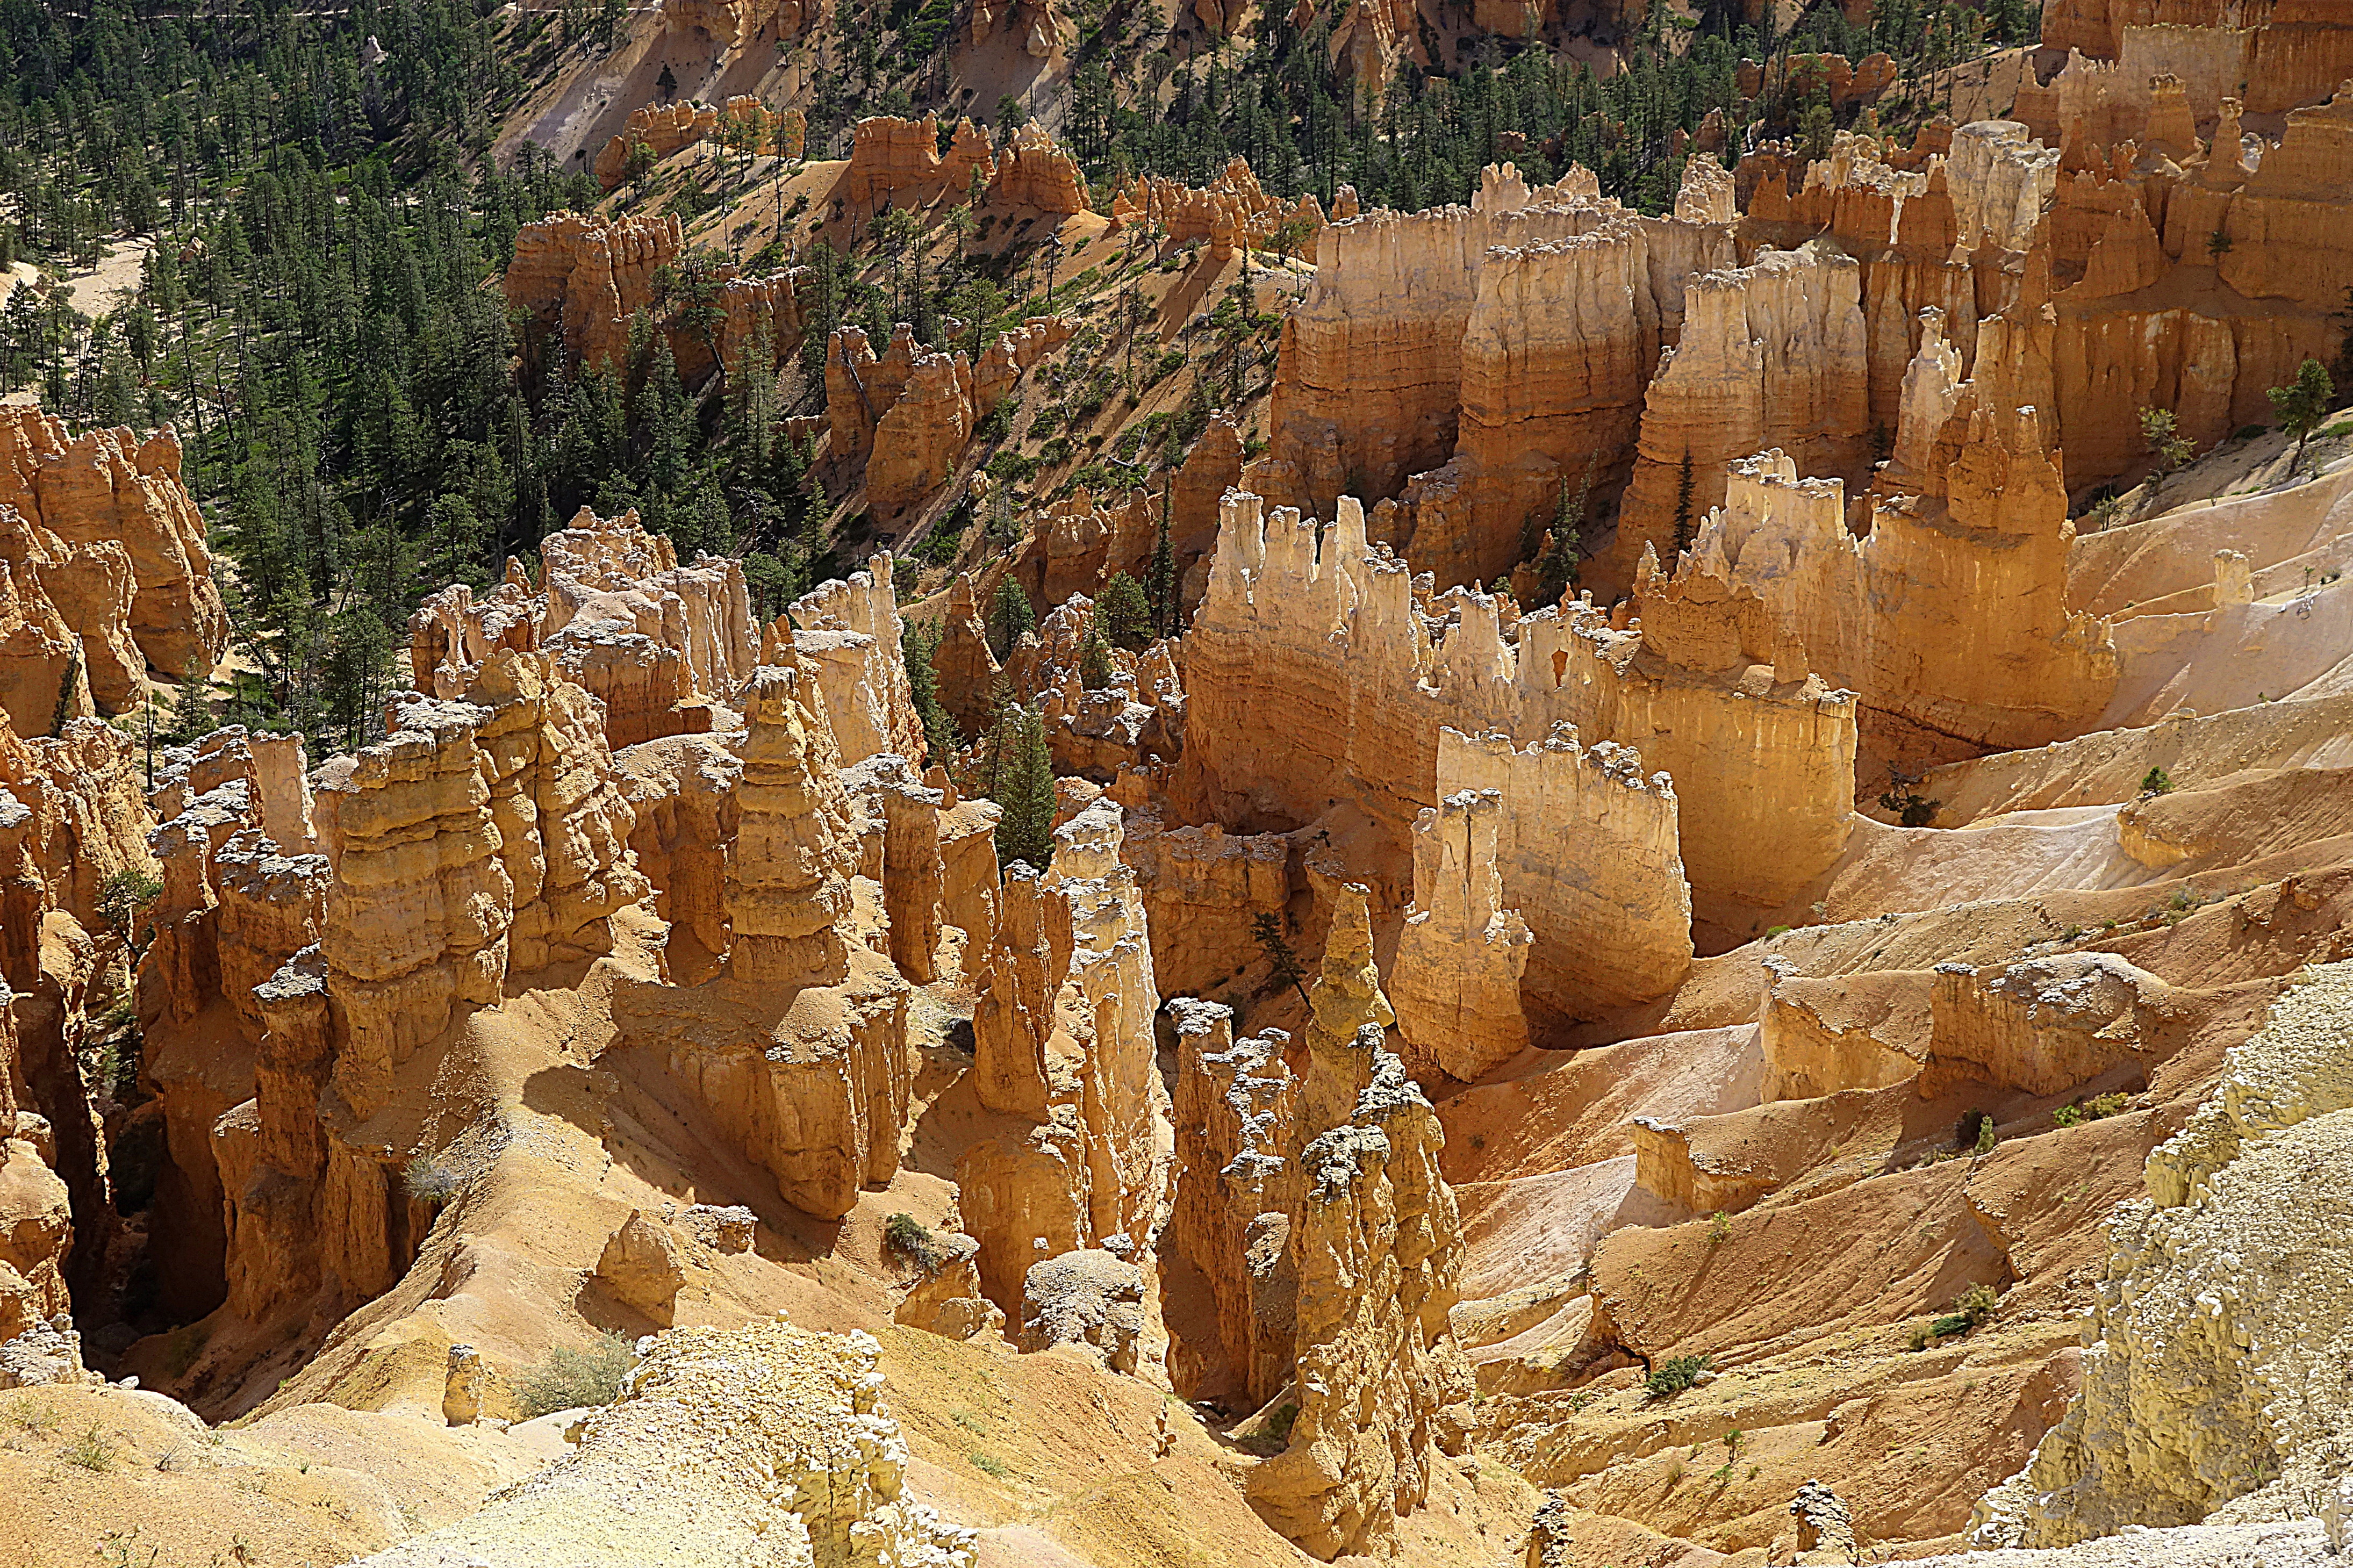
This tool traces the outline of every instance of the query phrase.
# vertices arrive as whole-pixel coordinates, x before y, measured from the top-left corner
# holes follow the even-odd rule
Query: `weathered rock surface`
[[[142,677],[149,667],[176,680],[194,665],[207,678],[227,647],[229,628],[205,540],[205,523],[180,478],[181,447],[168,428],[142,441],[128,428],[96,429],[72,436],[62,420],[26,405],[0,415],[0,570],[9,580],[0,590],[0,701],[20,734],[48,734],[58,720],[125,710],[136,702]]]
[[[1291,1244],[1297,1272],[1295,1350],[1299,1405],[1284,1451],[1250,1472],[1247,1495],[1264,1518],[1312,1554],[1326,1559],[1375,1545],[1427,1497],[1437,1449],[1461,1447],[1471,1379],[1447,1323],[1456,1296],[1461,1247],[1455,1202],[1437,1170],[1444,1131],[1397,1058],[1375,1049],[1369,1080],[1345,1121],[1312,1141],[1301,1154],[1302,1197]]]
[[[652,1339],[617,1403],[591,1413],[572,1449],[548,1468],[495,1495],[476,1513],[362,1561],[373,1568],[439,1568],[459,1562],[517,1565],[555,1559],[582,1564],[641,1563],[647,1540],[671,1541],[682,1563],[712,1565],[771,1561],[849,1564],[862,1559],[921,1568],[957,1568],[970,1562],[971,1533],[940,1523],[930,1509],[903,1495],[906,1445],[879,1395],[882,1383],[871,1336],[823,1334],[773,1321],[734,1329],[680,1328]]]
[[[2126,1526],[2196,1523],[2253,1493],[2289,1500],[2323,1481],[2342,1396],[2324,1371],[2340,1357],[2346,1321],[2328,1262],[2346,1247],[2345,1201],[2332,1173],[2341,1160],[2353,1086],[2343,1041],[2353,1022],[2353,965],[2318,966],[2274,1004],[2263,1028],[2229,1056],[2217,1093],[2147,1159],[2146,1196],[2118,1210],[2078,1394],[2022,1474],[1992,1491],[1978,1510],[1976,1537],[1987,1545],[2063,1546]]]

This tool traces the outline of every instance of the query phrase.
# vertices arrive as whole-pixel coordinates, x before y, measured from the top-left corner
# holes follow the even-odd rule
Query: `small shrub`
[[[1001,1480],[1008,1479],[1013,1474],[1010,1468],[991,1455],[975,1452],[967,1456],[974,1467],[991,1478]]]
[[[2080,1105],[2070,1104],[2057,1108],[2053,1112],[2054,1125],[2061,1128],[2071,1128],[2080,1124],[2085,1120],[2084,1111]]]
[[[93,1472],[104,1472],[113,1468],[114,1455],[112,1447],[94,1422],[85,1432],[67,1446],[63,1456],[68,1463]]]
[[[904,1212],[895,1212],[886,1218],[883,1233],[884,1249],[926,1269],[934,1267],[939,1253],[931,1231],[912,1215]]]
[[[1712,1359],[1703,1355],[1689,1355],[1672,1358],[1653,1369],[1646,1377],[1644,1385],[1649,1397],[1655,1400],[1667,1399],[1694,1385],[1703,1373],[1712,1370]]]
[[[1927,1324],[1915,1325],[1909,1335],[1908,1343],[1909,1349],[1914,1352],[1923,1352],[1927,1348],[1930,1342],[1930,1330]]]
[[[2174,788],[2174,784],[2165,769],[2161,766],[2152,766],[2140,783],[2140,794],[2146,796],[2158,795],[2168,793]]]
[[[602,1334],[586,1352],[560,1346],[552,1348],[543,1359],[518,1375],[513,1384],[514,1399],[525,1419],[565,1409],[608,1405],[617,1397],[633,1359],[629,1342],[612,1333]]]
[[[1999,1304],[1999,1294],[1990,1284],[1981,1282],[1971,1285],[1962,1295],[1956,1303],[1968,1326],[1974,1328],[1980,1325],[1990,1318]]]
[[[2081,1109],[2085,1119],[2094,1121],[2121,1113],[2129,1108],[2130,1097],[2120,1091],[2111,1091],[2083,1101]]]
[[[1930,1334],[1936,1339],[1942,1339],[1964,1333],[1972,1326],[1965,1315],[1952,1314],[1937,1318],[1930,1328]]]
[[[1979,1121],[1973,1151],[1979,1156],[1993,1152],[1999,1142],[1994,1121],[1990,1115],[1984,1115]]]
[[[1991,1114],[1979,1109],[1963,1112],[1956,1125],[1956,1147],[1967,1150],[1976,1146],[1985,1134],[1985,1130],[1992,1126]]]
[[[1719,1244],[1728,1239],[1732,1234],[1728,1215],[1724,1211],[1717,1211],[1712,1217],[1708,1232],[1708,1239],[1711,1245]]]
[[[1776,938],[1789,931],[1793,928],[1785,924],[1778,924],[1768,928],[1767,933],[1767,939]]]
[[[437,1155],[418,1154],[406,1162],[402,1172],[402,1189],[411,1200],[438,1206],[447,1203],[459,1190],[459,1179],[454,1169]]]

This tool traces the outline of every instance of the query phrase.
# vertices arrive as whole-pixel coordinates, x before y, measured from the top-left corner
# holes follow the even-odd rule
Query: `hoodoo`
[[[2353,1017],[2353,16],[2317,0],[1506,0],[1132,5],[665,0],[634,7],[0,8],[0,1568],[191,1563],[840,1568],[2003,1566],[2322,1568],[2345,1536]]]

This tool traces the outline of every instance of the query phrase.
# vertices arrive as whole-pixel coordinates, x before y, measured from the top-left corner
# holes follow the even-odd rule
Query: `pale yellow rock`
[[[686,1278],[681,1250],[664,1225],[634,1209],[627,1220],[609,1236],[596,1266],[595,1278],[619,1300],[645,1314],[659,1326],[667,1327],[673,1321],[676,1297]]]
[[[2341,1283],[2348,1257],[2340,1172],[2353,1144],[2353,1068],[2343,1045],[2353,1026],[2353,963],[2312,967],[2274,1003],[2262,1029],[2230,1054],[2214,1092],[2147,1162],[2147,1198],[2123,1205],[2111,1226],[2108,1266],[2088,1335],[2081,1390],[2022,1473],[1988,1494],[1973,1521],[1979,1545],[2063,1546],[2128,1526],[2286,1518],[2306,1513],[2312,1490],[2333,1484],[2335,1436],[2347,1419],[2340,1367],[2348,1348]]]
[[[875,1342],[867,1334],[825,1335],[771,1321],[734,1329],[676,1328],[652,1340],[617,1403],[589,1414],[573,1450],[547,1468],[494,1495],[475,1513],[361,1561],[370,1568],[446,1568],[451,1564],[642,1564],[649,1542],[666,1542],[670,1558],[687,1565],[900,1563],[904,1568],[957,1568],[970,1562],[971,1533],[944,1525],[903,1491],[908,1452],[881,1398]]]

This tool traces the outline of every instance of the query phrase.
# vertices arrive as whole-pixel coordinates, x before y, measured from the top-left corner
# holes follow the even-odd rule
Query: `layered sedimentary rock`
[[[617,189],[627,177],[627,163],[632,147],[642,143],[657,158],[664,158],[707,137],[716,126],[719,111],[714,106],[693,100],[681,100],[667,104],[649,103],[630,111],[622,132],[611,138],[595,158],[592,172],[604,191]]]
[[[1171,1244],[1203,1277],[1215,1307],[1214,1343],[1196,1344],[1178,1336],[1171,1346],[1170,1373],[1180,1393],[1194,1398],[1225,1396],[1249,1408],[1262,1405],[1288,1381],[1292,1371],[1293,1276],[1284,1262],[1291,1215],[1298,1201],[1297,1161],[1287,1144],[1294,1127],[1297,1082],[1283,1059],[1288,1037],[1279,1030],[1236,1041],[1229,1007],[1184,997],[1170,1004],[1179,1054],[1174,1112],[1178,1156],[1169,1228]]]
[[[2339,1287],[2348,1231],[2340,1181],[2353,1085],[2342,1043],[2353,1021],[2353,965],[2316,966],[2275,1002],[2262,1030],[2231,1053],[2214,1094],[2147,1161],[2147,1196],[2122,1205],[2109,1230],[2109,1256],[2085,1351],[2082,1386],[2024,1472],[1990,1493],[1977,1511],[1977,1538],[1986,1544],[2061,1546],[2128,1526],[2196,1523],[2232,1500],[2263,1491],[2286,1510],[2311,1488],[2334,1486],[2331,1437],[2345,1419],[2337,1364],[2344,1314]]]
[[[1801,668],[1684,667],[1587,605],[1518,616],[1508,640],[1502,630],[1505,600],[1456,592],[1417,605],[1407,563],[1365,542],[1361,510],[1345,497],[1336,521],[1322,530],[1282,508],[1266,519],[1254,495],[1229,494],[1208,594],[1187,640],[1187,741],[1174,791],[1186,815],[1244,829],[1303,826],[1345,801],[1378,824],[1401,860],[1418,812],[1440,799],[1438,760],[1441,728],[1538,738],[1567,721],[1588,744],[1604,740],[1636,749],[1645,773],[1666,772],[1674,782],[1683,867],[1695,894],[1725,908],[1771,909],[1786,901],[1834,862],[1844,845],[1853,787],[1854,703]]]
[[[2147,1033],[2151,1023],[2168,1012],[2166,982],[2112,952],[2058,953],[1986,970],[1954,960],[1937,966],[1933,1001],[1935,1052],[1938,1059],[1973,1062],[1992,1082],[2038,1095],[2061,1094],[2125,1062],[2148,1065]]]
[[[1060,47],[1063,16],[1052,0],[986,0],[971,8],[968,35],[972,47],[982,47],[996,31],[1007,32],[1027,56],[1039,60],[1050,59]]]
[[[803,1212],[831,1220],[849,1212],[865,1184],[887,1183],[897,1168],[911,1083],[906,980],[852,926],[859,858],[855,810],[845,785],[814,668],[785,649],[789,663],[760,667],[748,684],[741,776],[729,793],[737,823],[721,888],[730,942],[718,973],[694,988],[636,984],[616,996],[616,1021],[627,1039],[662,1055],[667,1069],[699,1102],[722,1138],[775,1175],[780,1195]]]
[[[1314,1138],[1300,1155],[1301,1200],[1290,1244],[1296,1268],[1295,1359],[1299,1405],[1285,1449],[1250,1472],[1246,1493],[1261,1516],[1309,1552],[1324,1560],[1375,1545],[1427,1497],[1436,1450],[1463,1446],[1463,1411],[1471,1394],[1469,1369],[1452,1341],[1447,1315],[1457,1299],[1461,1250],[1455,1201],[1439,1173],[1438,1156],[1446,1140],[1436,1116],[1398,1058],[1376,1047],[1371,1076],[1345,1123]]]
[[[878,552],[861,571],[820,585],[795,602],[789,610],[794,649],[816,668],[818,683],[841,764],[848,767],[881,752],[892,752],[920,765],[925,753],[922,724],[914,713],[901,650],[903,625],[897,612],[891,554]]]
[[[606,521],[584,507],[568,526],[542,542],[543,583],[536,592],[518,566],[485,596],[456,584],[427,598],[409,620],[409,664],[417,691],[446,698],[461,698],[493,651],[546,649],[565,676],[604,702],[606,734],[616,750],[658,737],[710,728],[712,705],[731,702],[757,661],[759,639],[739,561],[705,555],[681,568],[670,538],[647,532],[634,510]]]
[[[47,734],[63,720],[123,710],[135,704],[146,662],[130,635],[136,587],[129,553],[117,541],[97,540],[77,547],[15,510],[0,510],[0,709],[21,734]]]
[[[1501,907],[1504,894],[1497,859],[1499,820],[1504,814],[1500,792],[1465,790],[1441,797],[1439,806],[1423,810],[1416,823],[1414,843],[1414,901],[1407,912],[1388,987],[1398,1015],[1404,1059],[1418,1079],[1435,1081],[1439,1073],[1471,1082],[1525,1048],[1529,1036],[1520,992],[1533,935],[1518,910]]]
[[[875,353],[862,327],[838,328],[828,347],[826,379],[828,420],[833,457],[863,466],[869,504],[885,517],[897,517],[924,502],[955,473],[981,416],[1009,393],[1023,370],[1069,336],[1071,328],[1060,318],[1044,318],[1000,334],[983,353],[977,371],[963,352],[934,352],[918,343],[908,323],[900,322],[881,354]]]
[[[772,110],[754,94],[733,95],[718,107],[692,100],[643,105],[630,111],[622,132],[610,139],[595,159],[591,169],[601,188],[610,192],[627,180],[628,160],[633,148],[643,144],[659,160],[713,135],[727,121],[748,139],[742,152],[776,153],[787,159],[800,156],[806,121],[799,110]]]
[[[1736,463],[1725,505],[1708,516],[1671,579],[1644,565],[1636,584],[1646,640],[1688,668],[1722,670],[1768,664],[1780,674],[1810,670],[1857,691],[1866,710],[1911,739],[1894,747],[2023,747],[2081,732],[2105,707],[2116,678],[2116,658],[2105,624],[2067,606],[2065,562],[2073,533],[2056,468],[2044,450],[2036,412],[1947,394],[1938,405],[1952,407],[1930,461],[1946,494],[1898,496],[1873,508],[1872,533],[1858,542],[1847,530],[1845,492],[1837,480],[1799,479],[1795,464],[1775,452]]]
[[[522,226],[501,285],[510,305],[525,312],[539,334],[558,336],[566,351],[581,364],[627,369],[632,320],[640,310],[651,317],[668,342],[681,376],[691,385],[714,372],[735,369],[743,346],[764,335],[774,365],[797,351],[804,325],[794,292],[795,273],[786,271],[757,279],[743,279],[733,263],[719,262],[707,274],[726,320],[715,334],[663,310],[668,303],[656,276],[687,256],[683,226],[675,214],[607,219],[566,211]]]
[[[1120,223],[1140,223],[1161,231],[1164,244],[1176,245],[1208,240],[1213,260],[1226,260],[1237,245],[1264,249],[1282,232],[1293,251],[1311,256],[1325,223],[1320,202],[1310,193],[1289,204],[1265,191],[1243,157],[1236,157],[1207,185],[1197,189],[1161,176],[1140,176],[1113,196],[1112,216]]]
[[[874,1339],[862,1333],[835,1336],[770,1321],[733,1329],[676,1328],[652,1340],[617,1402],[590,1413],[573,1447],[554,1464],[494,1496],[477,1512],[363,1561],[372,1568],[417,1568],[456,1561],[519,1565],[553,1556],[585,1564],[640,1563],[648,1540],[692,1541],[698,1562],[893,1563],[910,1568],[953,1568],[970,1560],[971,1532],[948,1527],[902,1492],[908,1451],[884,1404]]]
[[[197,508],[181,480],[181,447],[168,428],[142,440],[127,428],[95,429],[71,436],[63,421],[30,405],[14,405],[0,414],[0,507],[19,513],[21,524],[0,526],[0,560],[15,578],[16,616],[46,622],[31,601],[46,598],[57,613],[41,641],[54,644],[62,631],[79,642],[89,695],[106,712],[130,706],[142,664],[178,679],[194,665],[206,677],[227,647],[228,626]],[[27,715],[8,708],[19,733],[48,733],[53,712]],[[15,684],[7,668],[17,635],[0,620],[0,683]],[[121,612],[122,561],[127,556],[131,595],[127,616]],[[47,682],[52,700],[69,681]]]
[[[2326,97],[2353,70],[2353,41],[2344,37],[2338,14],[2319,0],[2051,0],[2040,38],[2044,47],[2073,51],[2137,68],[2141,79],[2160,62],[2173,68],[2184,53],[2211,61],[2216,78],[2246,84],[2252,110],[2270,114]]]
[[[1049,215],[1068,215],[1090,211],[1086,183],[1074,157],[1032,121],[1020,127],[999,153],[988,193],[990,201],[1031,208]]]
[[[531,973],[551,963],[595,957],[612,950],[611,915],[646,897],[650,885],[628,860],[634,814],[619,788],[596,704],[583,688],[560,677],[552,656],[501,650],[486,661],[467,695],[491,713],[475,737],[488,764],[489,811],[512,892],[514,919],[509,932],[509,965],[517,973]]]
[[[981,998],[975,1010],[976,1087],[983,1104],[1029,1121],[1027,1134],[987,1139],[965,1151],[956,1164],[965,1226],[980,1243],[979,1265],[986,1291],[1010,1314],[1019,1311],[1022,1283],[1035,1261],[1119,1237],[1140,1238],[1151,1226],[1167,1176],[1156,1151],[1167,1113],[1167,1095],[1154,1067],[1153,1017],[1158,1007],[1143,905],[1132,869],[1119,864],[1120,810],[1106,798],[1057,829],[1053,867],[1044,875],[1017,865],[1006,880],[994,935],[979,965]]]
[[[1433,1068],[1463,1081],[1474,1080],[1525,1047],[1528,1021],[1586,1017],[1662,994],[1681,978],[1691,959],[1691,903],[1679,853],[1675,794],[1664,773],[1646,778],[1633,749],[1607,742],[1583,747],[1573,726],[1561,724],[1544,741],[1522,750],[1506,735],[1440,731],[1438,766],[1439,808],[1424,811],[1415,831],[1415,901],[1402,931],[1390,982],[1409,1068]],[[1563,834],[1579,847],[1574,861],[1558,853]]]
[[[852,205],[865,212],[890,199],[906,206],[918,192],[937,188],[959,198],[974,167],[979,169],[984,182],[994,174],[994,160],[985,134],[967,119],[956,121],[951,153],[944,160],[939,146],[939,121],[934,115],[915,119],[871,115],[855,122],[849,165],[843,176],[842,194]]]
[[[1800,250],[1768,253],[1749,268],[1702,274],[1687,287],[1683,334],[1649,384],[1642,413],[1640,456],[1623,501],[1608,568],[1620,583],[1630,579],[1645,546],[1670,556],[1723,496],[1726,463],[1770,447],[1784,449],[1806,476],[1858,481],[1869,463],[1868,368],[1859,263],[1831,247],[1810,243]],[[1691,476],[1691,495],[1683,498],[1684,473]]]
[[[1710,219],[1642,218],[1600,198],[1592,175],[1575,167],[1556,185],[1532,190],[1507,163],[1487,169],[1472,205],[1407,216],[1380,213],[1324,232],[1314,282],[1285,322],[1271,416],[1271,449],[1257,483],[1278,500],[1329,515],[1344,491],[1373,502],[1399,495],[1409,476],[1428,468],[1390,535],[1447,584],[1497,577],[1520,555],[1521,523],[1531,508],[1551,500],[1564,471],[1576,485],[1590,456],[1605,495],[1624,474],[1659,346],[1681,328],[1685,279],[1737,259],[1708,175],[1699,175],[1691,208]]]

